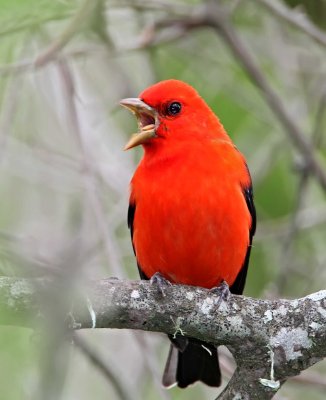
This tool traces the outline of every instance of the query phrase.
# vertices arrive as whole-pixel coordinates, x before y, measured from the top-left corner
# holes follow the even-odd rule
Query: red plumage
[[[142,278],[151,278],[157,271],[170,282],[213,288],[225,280],[233,293],[242,293],[246,276],[252,239],[255,228],[255,218],[250,175],[245,161],[228,136],[219,120],[204,101],[192,87],[180,81],[170,80],[160,82],[141,93],[138,99],[126,99],[121,102],[137,115],[141,132],[129,147],[139,144],[143,145],[145,152],[131,182],[130,207],[128,217],[134,249]],[[216,387],[221,381],[217,361],[217,354],[213,357],[203,349],[201,341],[173,341],[179,352],[179,364],[173,378],[182,388],[198,379]],[[174,382],[168,367],[165,382],[168,385]],[[197,364],[189,367],[189,363]]]

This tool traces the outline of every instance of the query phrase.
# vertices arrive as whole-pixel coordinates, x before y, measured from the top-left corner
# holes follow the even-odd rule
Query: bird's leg
[[[222,301],[226,301],[229,299],[230,293],[229,286],[226,281],[223,280],[220,285],[211,289],[209,291],[218,296],[216,303],[217,308],[219,308],[222,302]]]
[[[165,293],[164,290],[168,287],[172,285],[171,282],[164,278],[162,274],[158,272],[156,272],[150,279],[150,284],[152,285],[156,285],[158,289],[158,290],[163,297],[165,297]]]

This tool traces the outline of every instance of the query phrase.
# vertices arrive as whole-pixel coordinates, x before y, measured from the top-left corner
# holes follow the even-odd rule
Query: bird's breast
[[[136,173],[132,182],[132,196],[136,204],[133,228],[133,242],[138,262],[145,275],[150,278],[157,271],[173,282],[205,287],[209,288],[218,285],[223,279],[231,285],[234,281],[242,266],[248,246],[250,218],[239,180],[219,167],[215,157],[213,165],[199,160],[177,160],[173,163],[161,168],[140,168]]]

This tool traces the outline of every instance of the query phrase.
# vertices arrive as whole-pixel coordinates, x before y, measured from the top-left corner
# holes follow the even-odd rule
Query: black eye
[[[167,107],[167,114],[171,116],[174,116],[180,113],[182,108],[181,103],[179,102],[171,102]]]

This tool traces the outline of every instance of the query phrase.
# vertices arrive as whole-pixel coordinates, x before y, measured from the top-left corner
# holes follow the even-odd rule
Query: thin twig
[[[27,60],[22,60],[8,64],[0,65],[0,75],[5,76],[9,74],[20,74],[28,72],[32,72],[36,70],[46,66],[46,63],[36,63],[35,59],[25,59]],[[51,61],[55,62],[54,61],[62,59],[77,58],[84,57],[85,55],[89,55],[93,53],[101,52],[105,51],[104,46],[92,45],[90,46],[86,46],[82,48],[78,48],[70,51],[57,53],[51,55]]]
[[[34,63],[35,67],[43,66],[49,62],[52,61],[55,56],[74,36],[78,32],[83,28],[85,21],[87,21],[95,8],[97,2],[102,0],[85,0],[68,25],[60,35],[60,36],[51,43],[48,48],[44,50],[41,54],[39,54]]]
[[[25,15],[21,18],[16,18],[12,20],[13,24],[9,27],[4,24],[3,23],[0,29],[0,37],[3,39],[4,36],[23,31],[24,30],[28,31],[32,31],[36,27],[41,26],[47,23],[47,22],[51,22],[65,19],[71,16],[71,10],[68,11],[60,11],[57,13],[42,17],[43,16],[25,16]]]
[[[284,217],[274,220],[268,221],[260,223],[257,229],[257,234],[255,239],[255,243],[262,242],[268,240],[275,239],[279,240],[285,238],[288,233],[288,225],[290,221],[290,217]],[[326,209],[319,208],[315,208],[311,207],[305,209],[298,214],[297,226],[300,231],[311,229],[322,226],[326,223]]]
[[[155,351],[154,347],[147,339],[145,335],[141,332],[135,331],[133,337],[136,341],[138,346],[142,353],[147,369],[151,375],[154,383],[157,389],[160,394],[160,398],[163,400],[170,400],[171,396],[169,392],[163,387],[159,378],[161,373],[159,369],[157,361],[157,357],[155,357]]]
[[[292,268],[293,260],[295,257],[293,246],[294,239],[300,231],[300,218],[299,214],[305,205],[308,193],[310,178],[310,168],[305,163],[301,161],[297,168],[299,170],[300,176],[298,184],[297,194],[295,198],[295,205],[290,224],[288,233],[283,242],[282,250],[280,260],[283,260],[283,265],[277,278],[276,283],[273,284],[276,289],[277,287],[278,295],[282,295],[285,287],[288,281],[288,277],[297,272],[297,268]],[[316,115],[315,122],[312,132],[312,142],[316,151],[320,146],[322,138],[321,129],[321,121],[322,121],[326,103],[326,96],[324,92],[320,100]],[[293,273],[289,275],[289,270]]]
[[[91,362],[105,377],[112,385],[121,400],[132,400],[132,396],[127,393],[125,387],[119,379],[113,369],[102,359],[100,355],[95,352],[88,343],[84,340],[76,332],[73,336],[73,342],[75,345]]]
[[[279,18],[287,22],[293,26],[299,29],[309,36],[319,44],[326,47],[326,34],[321,30],[315,26],[302,10],[299,12],[295,9],[291,9],[287,7],[285,3],[275,0],[255,0],[257,1]]]
[[[191,5],[177,1],[161,0],[154,0],[156,1],[151,0],[147,1],[141,0],[122,0],[115,2],[110,2],[110,8],[123,8],[128,7],[132,8],[136,10],[147,11],[151,10],[156,11],[165,11],[170,15],[187,16],[192,10]]]
[[[122,272],[121,267],[122,264],[121,255],[117,249],[119,248],[114,243],[114,238],[107,225],[104,209],[98,188],[94,162],[89,154],[81,128],[75,103],[75,91],[73,78],[68,65],[64,60],[58,61],[58,66],[66,92],[67,109],[72,129],[72,133],[74,134],[82,155],[81,166],[84,173],[84,180],[85,188],[88,198],[96,223],[101,234],[105,253],[110,267],[116,276],[121,276]]]

